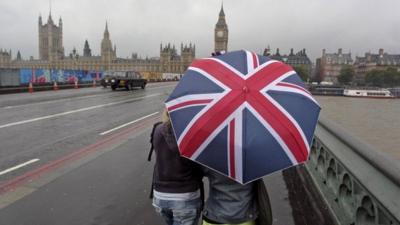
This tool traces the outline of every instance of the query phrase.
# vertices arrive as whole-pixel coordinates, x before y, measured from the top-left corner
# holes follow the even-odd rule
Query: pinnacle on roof
[[[219,15],[221,18],[221,16],[225,16],[223,8],[223,3],[222,1],[221,8]]]
[[[50,10],[48,18],[48,22],[49,24],[53,24],[52,15],[51,17],[51,12]]]
[[[108,24],[107,20],[106,23],[104,34],[105,37],[109,37]]]

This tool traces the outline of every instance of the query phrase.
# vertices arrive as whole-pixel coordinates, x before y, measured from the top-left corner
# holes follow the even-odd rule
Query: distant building
[[[351,56],[351,53],[343,53],[341,48],[339,48],[337,53],[326,53],[325,49],[322,50],[322,57],[317,59],[316,67],[316,72],[318,77],[317,80],[321,82],[323,81],[327,82],[338,83],[337,77],[340,75],[341,68],[345,65],[351,65],[353,64],[353,60]]]
[[[168,44],[163,47],[161,43],[160,47],[160,66],[159,71],[164,73],[168,72],[177,73],[183,73],[194,59],[195,57],[195,45],[189,44],[190,45],[185,45],[181,44],[181,55],[177,55],[177,50],[173,44],[172,48],[170,44]]]
[[[295,54],[292,47],[288,56],[287,54],[281,55],[278,47],[274,55],[270,53],[270,49],[269,47],[264,50],[264,51],[263,55],[266,56],[270,57],[272,59],[281,61],[290,65],[294,67],[298,67],[296,66],[302,67],[307,71],[308,77],[311,77],[312,67],[312,63],[306,53],[306,50],[304,49],[296,53]]]
[[[16,58],[17,61],[21,61],[22,59],[22,57],[20,51],[18,50]]]
[[[42,69],[69,69],[95,71],[118,70],[134,70],[142,72],[161,73],[174,73],[183,74],[195,57],[195,45],[190,44],[188,45],[181,44],[180,55],[178,53],[176,48],[170,44],[164,46],[160,45],[160,57],[144,58],[137,57],[137,54],[132,54],[132,58],[121,58],[117,57],[117,52],[116,45],[111,42],[110,34],[107,22],[106,24],[101,43],[100,56],[93,55],[87,40],[85,40],[83,51],[83,55],[80,55],[75,47],[67,57],[64,53],[63,40],[63,23],[61,18],[59,19],[58,26],[54,23],[50,13],[46,24],[43,24],[41,15],[39,18],[38,24],[39,52],[39,59],[35,59],[31,56],[29,60],[23,60],[19,52],[14,60],[10,51],[0,50],[0,68],[15,69],[23,68]],[[219,16],[224,15],[222,8]]]
[[[390,54],[384,52],[384,49],[379,49],[379,50],[378,54],[365,53],[365,57],[356,57],[356,59],[354,65],[356,76],[354,81],[360,84],[364,84],[365,80],[365,77],[368,72],[372,70],[385,70],[389,67],[397,68],[397,70],[400,70],[400,55]]]
[[[218,20],[215,26],[214,35],[214,43],[215,47],[214,50],[215,52],[222,51],[227,51],[228,49],[228,28],[227,24],[225,20],[225,14],[223,8],[223,6],[221,6],[221,10],[220,11]]]
[[[0,65],[8,65],[10,64],[12,55],[11,50],[8,52],[6,50],[0,49]],[[1,66],[0,67],[1,69]]]
[[[51,61],[63,59],[64,55],[63,38],[63,24],[60,16],[59,23],[59,27],[54,23],[52,19],[51,12],[48,18],[47,24],[42,25],[42,18],[43,17],[39,16],[38,26],[39,46],[39,59],[44,60]]]
[[[85,40],[85,42],[83,52],[83,56],[86,57],[91,57],[92,55],[91,50],[89,46],[89,44],[87,40]]]

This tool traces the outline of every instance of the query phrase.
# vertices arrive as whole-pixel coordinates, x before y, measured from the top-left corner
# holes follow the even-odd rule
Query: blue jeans
[[[164,200],[158,199],[154,197],[153,200],[153,205],[155,208],[156,212],[162,216],[168,225],[198,225],[199,218],[201,213],[201,199],[199,198],[187,201],[180,201]]]

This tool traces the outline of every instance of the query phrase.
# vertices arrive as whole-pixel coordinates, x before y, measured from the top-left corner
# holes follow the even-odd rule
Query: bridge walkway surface
[[[0,172],[4,170],[32,158],[40,160],[28,166],[0,176],[0,225],[119,225],[164,224],[154,211],[149,196],[153,162],[147,162],[150,129],[155,122],[159,120],[164,101],[177,83],[151,84],[144,90],[135,90],[131,92],[119,91],[112,92],[108,89],[98,88],[77,89],[20,94],[2,95],[0,102]],[[330,215],[331,201],[327,204],[318,185],[308,171],[313,170],[314,164],[310,166],[301,166],[273,174],[264,178],[271,200],[274,225],[333,225],[336,217]],[[318,161],[323,151],[319,148],[314,148],[312,162]],[[329,166],[318,164],[322,175]],[[317,142],[325,143],[324,137]]]
[[[164,224],[152,208],[151,201],[148,197],[152,173],[152,164],[146,161],[148,147],[148,139],[151,122],[132,130],[128,139],[120,143],[113,143],[88,154],[80,156],[61,165],[55,165],[31,177],[26,183],[18,183],[0,197],[0,224],[9,225],[68,225],[78,224],[99,225],[117,225]],[[275,225],[279,225],[334,224],[327,208],[304,171],[304,167],[298,167],[274,174],[264,178],[270,197]]]

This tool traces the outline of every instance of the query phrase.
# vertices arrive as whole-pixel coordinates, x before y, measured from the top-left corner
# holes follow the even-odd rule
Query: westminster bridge
[[[152,124],[159,119],[162,103],[177,83],[151,83],[145,90],[121,91],[112,91],[98,87],[93,88],[1,95],[0,102],[0,225],[23,225],[86,224],[95,225],[162,224],[161,219],[156,215],[148,197],[152,173],[152,164],[146,161],[149,146],[148,139]],[[365,143],[365,140],[355,136],[353,130],[345,128],[331,117],[322,116],[318,123],[308,163],[264,178],[270,197],[275,225],[307,224],[312,225],[358,225],[362,224],[393,225],[400,225],[400,170],[398,157],[377,150],[377,146]],[[396,138],[386,139],[388,152],[396,146]],[[394,131],[389,131],[380,137],[396,135]],[[391,123],[396,130],[398,121],[388,121],[388,127]],[[385,105],[393,104],[399,100],[395,99]]]

